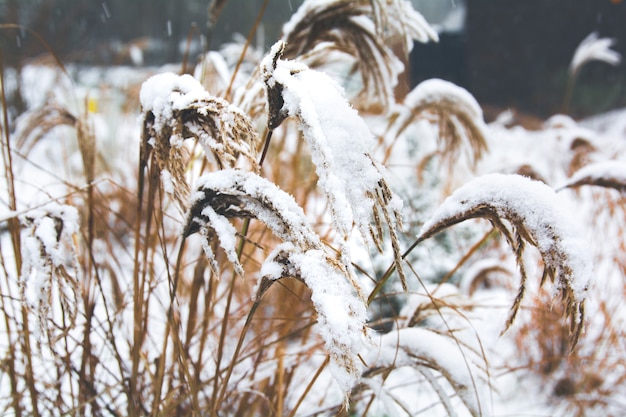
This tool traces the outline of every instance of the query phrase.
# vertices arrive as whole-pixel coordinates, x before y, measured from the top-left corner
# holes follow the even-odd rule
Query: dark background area
[[[447,79],[465,87],[484,105],[499,108],[512,107],[544,118],[561,110],[570,61],[578,44],[591,32],[597,31],[600,36],[616,38],[617,42],[614,48],[626,58],[626,2],[618,0],[465,0],[466,18],[463,30],[452,33],[442,33],[440,44],[416,45],[411,57],[411,80],[413,85],[424,79],[435,77]],[[131,49],[135,46],[143,51],[141,65],[156,65],[181,61],[188,36],[192,41],[190,52],[193,58],[206,49],[216,49],[224,42],[231,40],[234,33],[248,34],[261,7],[262,0],[228,0],[214,27],[208,25],[208,0],[0,0],[0,23],[17,23],[38,33],[63,61],[91,65],[127,65],[133,63]],[[626,106],[626,65],[613,66],[596,62],[585,66],[579,75],[570,108],[572,114],[578,117]],[[0,44],[4,65],[17,67],[30,60],[41,59],[46,50],[36,38],[26,30],[0,29]],[[304,0],[271,0],[263,18],[261,42],[266,48],[279,37],[282,25]]]
[[[157,65],[178,61],[182,58],[187,38],[191,36],[196,53],[206,49],[217,49],[220,44],[231,40],[234,33],[248,34],[263,4],[261,0],[230,0],[226,2],[214,27],[209,27],[209,0],[0,0],[0,23],[17,23],[38,33],[61,59],[73,62],[95,65],[129,64],[128,47],[134,44],[144,50],[144,65]],[[33,35],[23,30],[5,29],[0,31],[0,46],[3,50],[6,63],[13,66],[47,51]],[[264,15],[262,29],[270,45],[279,36],[282,26],[304,0],[270,0]]]

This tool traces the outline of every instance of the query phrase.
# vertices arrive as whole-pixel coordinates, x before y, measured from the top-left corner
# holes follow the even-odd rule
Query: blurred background
[[[412,0],[413,4],[440,33],[440,43],[417,44],[411,54],[408,80],[412,86],[425,79],[436,77],[452,81],[468,89],[484,107],[487,118],[506,107],[544,118],[561,110],[568,76],[568,67],[576,48],[585,37],[593,32],[616,40],[614,50],[626,55],[626,1],[615,0]],[[39,34],[65,63],[95,66],[131,65],[140,66],[156,66],[181,61],[187,51],[191,63],[203,52],[217,49],[238,34],[248,35],[263,4],[262,0],[230,0],[226,1],[194,0],[0,0],[0,22],[6,25],[0,32],[0,46],[5,66],[18,67],[26,63],[45,62],[51,56],[29,30],[6,27],[7,24],[18,24]],[[602,62],[591,62],[580,71],[568,111],[577,118],[626,106],[626,65],[612,66]],[[270,0],[254,42],[257,47],[268,48],[280,35],[282,26],[304,0]],[[224,7],[216,14],[216,7],[222,3]]]

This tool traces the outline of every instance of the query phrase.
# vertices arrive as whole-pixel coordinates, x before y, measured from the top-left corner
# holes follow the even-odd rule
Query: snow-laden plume
[[[332,372],[346,396],[359,377],[361,372],[357,355],[366,332],[366,308],[361,291],[350,270],[327,253],[319,238],[307,222],[304,213],[292,197],[267,180],[253,173],[230,169],[207,174],[200,178],[192,202],[184,233],[185,237],[198,231],[208,237],[217,236],[230,261],[241,275],[244,269],[239,262],[235,248],[236,230],[229,222],[229,218],[256,218],[265,224],[274,234],[285,242],[276,248],[262,266],[257,301],[275,281],[284,277],[292,277],[302,280],[311,291],[311,297],[318,316],[319,331],[331,358]],[[209,249],[206,255],[213,257]]]
[[[613,66],[618,66],[621,62],[621,55],[617,52],[611,49],[616,40],[609,38],[600,38],[597,32],[592,32],[581,42],[575,51],[569,66],[569,74],[565,91],[563,105],[563,112],[566,113],[569,111],[569,106],[572,99],[574,87],[578,76],[583,66],[590,62],[597,61],[606,63]]]
[[[312,160],[319,178],[318,183],[328,199],[334,228],[339,234],[339,243],[347,266],[350,262],[349,251],[347,243],[354,223],[365,239],[372,240],[380,250],[383,237],[382,224],[387,223],[399,273],[404,289],[406,285],[401,265],[401,257],[396,230],[400,216],[401,202],[392,193],[382,174],[382,168],[376,164],[368,152],[374,145],[372,135],[364,121],[346,99],[341,88],[326,74],[313,70],[300,63],[279,59],[285,47],[284,42],[277,42],[261,64],[268,92],[269,110],[268,124],[270,129],[277,127],[288,116],[298,117],[300,129],[311,150]],[[374,228],[369,221],[373,215],[375,222]]]
[[[367,329],[365,325],[367,320],[365,303],[346,278],[348,272],[342,264],[329,257],[323,250],[317,249],[302,250],[289,243],[284,243],[276,248],[262,265],[257,297],[261,297],[276,280],[286,277],[300,279],[311,290],[311,300],[318,316],[317,326],[331,360],[331,373],[344,394],[344,406],[348,407],[349,393],[359,380],[363,367],[358,355],[368,337]]]
[[[399,108],[391,118],[388,134],[390,138],[396,138],[410,125],[418,120],[429,119],[438,124],[439,132],[439,138],[442,142],[442,154],[451,163],[456,163],[455,157],[460,153],[462,143],[466,142],[473,162],[476,162],[487,149],[487,136],[488,128],[483,119],[482,109],[473,96],[466,90],[450,82],[438,79],[429,79],[419,84],[408,94]]]
[[[36,313],[41,332],[52,344],[60,329],[61,333],[74,324],[78,306],[78,292],[76,250],[72,236],[79,230],[77,210],[71,206],[55,204],[50,204],[43,208],[31,211],[20,218],[23,225],[21,244],[22,270],[19,280],[24,305]],[[63,317],[55,317],[55,311],[63,311]],[[55,309],[54,305],[60,305],[62,309]]]
[[[183,143],[185,139],[193,138],[201,144],[206,156],[212,155],[215,163],[219,169],[233,167],[241,155],[250,165],[255,166],[255,154],[258,137],[248,116],[240,110],[223,99],[213,96],[205,90],[199,82],[188,74],[180,76],[172,73],[154,75],[142,84],[140,99],[144,116],[144,127],[142,149],[142,157],[147,164],[149,154],[154,155],[163,181],[164,189],[174,197],[183,207],[189,196],[189,188],[185,179],[186,161]]]
[[[453,225],[472,218],[486,218],[501,232],[514,250],[521,275],[521,283],[509,317],[507,321],[506,329],[512,324],[524,294],[527,277],[523,259],[523,253],[526,242],[538,248],[544,264],[544,269],[541,282],[558,280],[558,290],[565,305],[565,310],[571,320],[571,328],[574,344],[582,332],[584,313],[584,302],[592,275],[592,262],[589,251],[577,223],[566,209],[552,188],[538,181],[517,175],[489,174],[473,180],[459,188],[450,196],[444,202],[424,225],[416,241],[420,242]]]
[[[562,188],[575,188],[584,185],[591,185],[612,188],[623,193],[626,192],[626,162],[614,160],[593,163],[585,166],[574,173]]]
[[[597,32],[592,32],[580,43],[575,52],[569,67],[570,76],[575,76],[584,64],[593,61],[600,61],[615,66],[620,64],[621,60],[621,55],[610,48],[615,45],[615,40],[610,38],[600,38]]]
[[[351,57],[349,62],[361,76],[362,81],[361,98],[369,104],[385,107],[393,102],[393,90],[399,75],[405,69],[402,60],[407,57],[398,57],[390,45],[399,45],[406,55],[411,49],[413,40],[425,42],[438,40],[437,32],[425,21],[422,15],[414,10],[409,1],[399,0],[388,1],[378,0],[307,0],[283,27],[283,40],[286,44],[284,56],[291,59],[296,58],[314,67],[316,63],[328,63],[329,56]]]

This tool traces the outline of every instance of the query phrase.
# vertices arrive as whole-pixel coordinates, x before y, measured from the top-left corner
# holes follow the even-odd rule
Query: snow
[[[18,205],[14,211],[1,206],[0,221],[20,217],[23,269],[14,272],[9,233],[2,233],[4,276],[1,280],[6,323],[0,326],[0,345],[6,353],[11,342],[21,350],[24,335],[18,313],[23,306],[34,320],[33,339],[41,342],[65,332],[63,319],[77,318],[77,324],[54,348],[64,355],[62,362],[75,367],[85,312],[76,295],[88,294],[94,308],[91,354],[100,358],[93,371],[99,396],[117,410],[126,410],[124,381],[133,325],[132,271],[137,263],[133,253],[135,221],[136,171],[141,126],[136,117],[137,97],[126,96],[151,73],[138,95],[144,112],[152,112],[163,127],[175,112],[193,106],[199,112],[210,112],[209,100],[222,112],[216,122],[230,127],[251,113],[256,131],[264,129],[263,75],[269,75],[268,87],[281,86],[285,115],[293,117],[274,131],[285,154],[268,154],[266,165],[254,172],[230,168],[211,172],[192,159],[189,169],[198,174],[187,219],[163,204],[157,238],[146,262],[146,310],[147,331],[139,372],[149,384],[154,359],[178,350],[162,344],[180,228],[201,234],[189,238],[182,262],[176,313],[181,315],[180,331],[191,335],[192,343],[183,347],[191,360],[202,357],[199,379],[213,382],[221,319],[227,315],[221,370],[234,349],[253,292],[247,282],[258,274],[257,290],[289,276],[303,281],[309,289],[316,322],[311,333],[281,333],[271,297],[263,300],[227,388],[264,397],[263,387],[276,382],[279,360],[291,379],[284,400],[285,413],[309,390],[296,415],[332,415],[351,397],[350,412],[359,416],[374,395],[368,415],[573,415],[572,407],[588,401],[582,412],[591,416],[624,414],[623,357],[619,344],[624,335],[624,253],[625,115],[623,108],[580,122],[566,115],[555,115],[534,132],[514,124],[513,112],[505,112],[495,123],[484,125],[480,106],[467,90],[438,79],[421,83],[398,107],[398,122],[409,120],[415,107],[448,104],[467,114],[483,132],[489,149],[471,170],[443,167],[437,153],[437,128],[424,117],[390,132],[389,114],[372,115],[355,111],[340,82],[314,67],[313,61],[274,60],[278,43],[256,69],[260,51],[251,49],[233,84],[232,98],[246,113],[216,96],[227,87],[242,45],[231,45],[227,52],[209,52],[205,59],[214,72],[196,72],[196,77],[171,73],[172,68],[69,70],[77,75],[75,85],[48,68],[24,65],[22,81],[27,108],[34,109],[52,101],[68,108],[72,114],[81,114],[85,96],[99,104],[92,116],[98,145],[97,216],[102,214],[111,230],[97,229],[93,247],[86,249],[77,207],[84,210],[85,189],[81,161],[71,127],[53,131],[25,157],[15,153]],[[532,360],[541,360],[556,324],[539,316],[543,292],[519,311],[516,324],[504,335],[499,317],[505,317],[516,295],[516,258],[501,235],[487,236],[493,224],[471,221],[424,241],[405,257],[415,274],[409,293],[400,293],[397,281],[383,290],[393,311],[383,332],[370,331],[362,287],[370,290],[392,261],[390,253],[374,254],[352,229],[367,237],[379,181],[392,178],[394,196],[387,206],[391,212],[404,210],[408,220],[401,248],[420,240],[486,208],[508,228],[537,247],[545,265],[529,250],[523,255],[529,277],[547,266],[561,271],[577,302],[585,301],[585,330],[575,351],[554,364],[554,371],[538,370]],[[311,153],[324,197],[295,202],[302,182],[281,190],[275,183],[293,158],[309,157],[307,152],[298,153],[296,123]],[[54,401],[62,402],[76,390],[65,374],[50,376],[47,370],[61,363],[55,353],[38,346],[32,357],[42,399],[62,383],[64,391]],[[381,21],[402,22],[421,42],[436,37],[403,0],[375,1]],[[615,65],[619,60],[610,40],[591,37],[584,41],[572,63],[572,71],[592,59]],[[207,343],[201,354],[192,329],[188,299],[198,295],[198,318],[209,323]],[[236,249],[242,238],[233,218],[253,218],[261,224],[240,260]],[[225,305],[231,280],[216,280],[224,257],[239,274],[229,311]],[[338,2],[317,0],[307,1],[289,24],[305,20],[316,7],[327,7]],[[555,395],[556,383],[569,376],[579,391],[567,396]],[[173,195],[177,186],[170,170],[158,171],[164,191]],[[192,278],[190,271],[205,250],[211,270]],[[77,258],[93,257],[99,281],[85,273]],[[352,21],[370,34],[381,29],[361,15]],[[0,385],[0,408],[11,409],[10,387]],[[378,150],[391,149],[389,139],[395,140],[385,167],[375,162]],[[205,142],[205,151],[224,150],[223,142]],[[330,43],[317,44],[311,55],[327,54]],[[544,182],[511,174],[524,168]],[[173,148],[183,146],[183,136],[167,138]],[[265,240],[263,225],[283,243]],[[316,212],[326,213],[330,201],[332,225]],[[25,374],[21,360],[13,360],[18,376]],[[623,191],[618,193],[587,185],[604,185]],[[212,383],[197,394],[211,396]],[[135,109],[122,114],[126,99]],[[168,385],[180,384],[174,371]],[[215,242],[227,256],[213,253]],[[387,65],[379,54],[375,65]],[[584,385],[599,378],[598,387]],[[298,319],[311,320],[309,311]],[[390,78],[398,68],[388,68]],[[328,354],[330,366],[322,366]]]

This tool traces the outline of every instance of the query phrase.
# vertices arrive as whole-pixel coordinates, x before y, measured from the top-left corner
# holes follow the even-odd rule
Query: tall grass
[[[140,126],[131,142],[111,147],[86,101],[49,102],[12,120],[2,79],[2,146],[5,184],[2,239],[0,413],[10,415],[214,416],[379,415],[490,415],[498,396],[497,377],[525,369],[526,376],[554,386],[552,398],[580,415],[586,407],[612,411],[619,392],[601,381],[597,369],[608,369],[624,358],[620,314],[613,300],[584,300],[599,295],[589,284],[590,262],[581,254],[578,232],[560,217],[560,199],[594,201],[570,189],[591,186],[623,187],[620,177],[576,177],[556,194],[550,186],[514,175],[488,176],[470,183],[465,175],[479,176],[495,142],[478,104],[465,89],[437,80],[422,84],[399,103],[392,93],[413,40],[436,41],[436,33],[406,1],[307,1],[285,27],[285,34],[269,52],[255,51],[249,42],[205,55],[193,76],[168,73],[149,78],[127,98]],[[602,194],[612,204],[605,224],[590,224],[602,230],[622,221],[624,199]],[[613,236],[622,242],[614,259],[597,258],[606,269],[624,277],[622,229]],[[493,347],[500,336],[521,352],[516,363]],[[552,174],[560,179],[589,160],[578,154]],[[589,303],[606,330],[583,332]],[[451,184],[466,183],[435,211]],[[33,170],[55,180],[55,187],[40,186]],[[496,332],[482,331],[485,320],[494,326],[491,310],[499,312]],[[591,349],[596,343],[618,352],[606,358]],[[217,17],[225,2],[211,2],[210,16]],[[495,305],[481,297],[493,290],[501,297]],[[622,383],[626,372],[612,372],[612,383]],[[466,168],[458,169],[458,156],[468,154]],[[55,149],[52,160],[37,151]],[[393,164],[410,165],[409,176]]]

